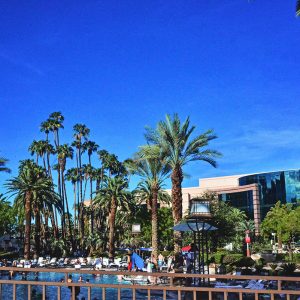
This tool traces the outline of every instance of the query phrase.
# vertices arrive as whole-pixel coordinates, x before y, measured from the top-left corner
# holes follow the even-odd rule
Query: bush
[[[297,267],[295,263],[286,263],[281,266],[283,270],[282,273],[285,275],[293,275],[293,274]]]
[[[277,253],[276,256],[275,260],[278,261],[284,261],[286,258],[286,254],[282,253]]]
[[[243,257],[242,254],[228,254],[223,257],[223,263],[226,265],[231,265],[238,261]]]
[[[235,266],[238,267],[243,267],[250,268],[254,266],[255,265],[255,261],[250,257],[242,257],[242,258],[235,262]]]
[[[293,261],[296,263],[300,263],[300,253],[294,253],[293,256]]]
[[[231,252],[229,252],[225,250],[220,250],[214,253],[214,254],[210,256],[209,260],[212,261],[213,261],[217,264],[219,264],[223,263],[223,260],[226,255],[230,253]]]

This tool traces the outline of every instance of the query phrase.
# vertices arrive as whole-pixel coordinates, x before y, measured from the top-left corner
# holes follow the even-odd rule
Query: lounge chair
[[[51,259],[49,264],[52,266],[56,265],[57,263],[57,257],[56,259],[55,257]]]

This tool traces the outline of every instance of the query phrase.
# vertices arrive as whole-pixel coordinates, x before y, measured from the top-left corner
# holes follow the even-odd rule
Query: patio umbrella
[[[191,222],[187,223],[187,221],[184,221],[178,224],[173,227],[173,230],[178,231],[184,232],[195,231],[202,231],[202,229],[205,231],[210,231],[217,230],[217,228],[207,223],[204,223],[202,227],[202,222],[201,222],[197,224],[196,222]]]
[[[182,251],[187,252],[191,250],[191,246],[189,244],[188,246],[182,247]]]

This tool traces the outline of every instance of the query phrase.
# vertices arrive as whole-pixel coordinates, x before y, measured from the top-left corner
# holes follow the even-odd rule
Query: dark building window
[[[296,203],[298,199],[299,201],[300,199],[300,171],[285,171],[286,192],[286,201],[289,203]]]
[[[252,219],[254,218],[253,205],[253,194],[252,190],[248,191],[232,193],[220,194],[219,196],[219,200],[226,201],[232,206],[244,211],[248,217],[248,218]]]

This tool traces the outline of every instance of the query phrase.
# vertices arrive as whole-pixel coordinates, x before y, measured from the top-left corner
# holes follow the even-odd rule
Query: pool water
[[[101,274],[96,276],[92,274],[79,274],[72,273],[73,282],[78,282],[79,276],[81,275],[85,283],[88,278],[90,283],[105,284],[125,284],[131,285],[131,282],[122,280],[122,276]],[[42,272],[37,275],[34,273],[28,273],[26,280],[20,273],[15,275],[12,279],[17,280],[41,281],[54,282],[58,282],[62,279],[64,279],[64,273],[53,273],[55,272],[48,273]],[[9,300],[13,299],[12,295],[13,289],[12,284],[2,284],[2,296],[1,300]],[[28,287],[25,285],[17,285],[17,300],[28,300]],[[38,285],[31,285],[31,300],[38,300],[42,299],[42,287]],[[57,300],[57,287],[53,286],[46,286],[46,300]],[[91,288],[91,300],[102,300],[102,288]],[[61,287],[61,300],[67,300],[71,299],[71,290],[67,287]],[[106,289],[106,300],[117,300],[117,289]],[[131,289],[121,289],[121,300],[129,300],[133,299]],[[78,295],[77,300],[88,300],[88,291],[87,287],[80,287],[80,292]],[[141,300],[148,299],[147,295],[147,291],[137,290],[136,297],[137,300]],[[159,300],[163,299],[162,292],[158,291],[151,291],[155,294],[151,295],[151,300]],[[168,292],[167,295],[167,299],[179,299],[176,297]],[[2,275],[0,279],[8,279],[8,275]]]
[[[95,276],[91,274],[77,274],[72,273],[73,282],[78,282],[79,276],[81,275],[84,281],[89,278],[90,283],[107,284],[130,284],[130,282],[123,281],[121,278],[115,275],[105,275]],[[64,279],[64,273],[46,273],[42,272],[37,275],[33,273],[28,273],[26,280],[21,274],[17,274],[12,278],[15,280],[44,281],[51,282],[58,282],[62,279]],[[17,285],[17,300],[28,300],[28,287],[25,285]],[[2,284],[2,300],[8,300],[12,299],[12,285],[8,284]],[[31,288],[32,300],[42,299],[42,287],[38,285],[33,285]],[[53,286],[47,286],[46,289],[47,300],[57,300],[57,287]],[[91,288],[91,300],[102,300],[102,289],[98,288]],[[67,287],[61,287],[61,299],[66,300],[71,299],[71,290]],[[106,300],[112,300],[117,299],[117,289],[106,289]],[[87,299],[88,291],[86,287],[81,287],[80,292],[77,299],[82,300]],[[126,290],[121,290],[121,299],[132,299],[132,293],[130,289]],[[1,279],[8,279],[8,276],[1,276]]]

